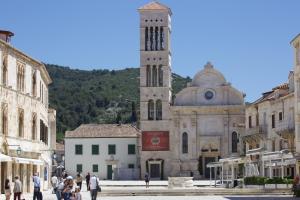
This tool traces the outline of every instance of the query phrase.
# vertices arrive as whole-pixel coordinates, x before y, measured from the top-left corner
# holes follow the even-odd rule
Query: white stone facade
[[[14,176],[19,176],[24,186],[24,192],[33,191],[33,186],[31,178],[34,172],[38,172],[42,180],[42,185],[43,189],[47,189],[52,170],[52,152],[56,138],[56,112],[48,107],[48,85],[52,82],[44,65],[8,44],[7,42],[0,40],[0,106],[1,110],[0,115],[0,154],[10,156],[9,161],[0,160],[1,181],[0,179],[1,192],[3,193],[4,181],[7,177],[11,182]],[[17,150],[21,150],[19,155]]]
[[[209,63],[200,72],[196,74],[191,84],[177,94],[174,102],[172,102],[171,71],[171,51],[170,47],[171,25],[171,10],[167,7],[157,2],[153,2],[144,6],[139,9],[140,15],[140,126],[142,133],[141,142],[142,146],[141,157],[141,173],[143,177],[146,172],[149,173],[152,179],[166,179],[170,176],[193,176],[197,178],[209,177],[209,172],[206,167],[207,162],[217,161],[220,158],[234,156],[239,156],[240,152],[239,136],[242,134],[245,115],[244,95],[229,84],[225,79],[223,75],[219,72]],[[162,40],[164,48],[159,48]],[[162,73],[160,70],[159,66],[162,66]]]

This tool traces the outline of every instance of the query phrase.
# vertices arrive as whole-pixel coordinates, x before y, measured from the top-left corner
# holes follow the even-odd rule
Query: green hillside
[[[72,69],[56,65],[47,64],[46,67],[53,81],[49,88],[49,93],[50,107],[51,107],[57,110],[57,127],[58,137],[59,139],[66,130],[72,130],[83,123],[116,123],[119,119],[124,123],[128,123],[133,120],[131,113],[138,113],[139,105],[138,106],[139,98],[139,68],[128,68],[121,70],[94,70],[88,71],[84,70]],[[173,93],[175,94],[187,85],[185,84],[191,80],[188,78],[184,78],[173,73]],[[135,112],[135,108],[138,110]],[[134,108],[132,112],[132,107]]]

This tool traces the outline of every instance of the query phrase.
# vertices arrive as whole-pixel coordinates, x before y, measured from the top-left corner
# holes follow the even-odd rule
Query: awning
[[[12,161],[12,158],[11,157],[4,154],[1,154],[0,152],[0,162],[5,162]]]
[[[23,158],[17,157],[13,157],[14,161],[17,163],[28,164],[43,165],[44,162],[40,160],[35,159]]]

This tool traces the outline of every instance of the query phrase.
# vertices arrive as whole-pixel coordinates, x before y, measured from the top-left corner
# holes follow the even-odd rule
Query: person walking
[[[16,176],[15,179],[14,183],[15,182],[13,190],[14,194],[14,200],[21,200],[22,189],[22,185],[21,181],[20,181],[18,176]]]
[[[98,179],[94,174],[90,179],[89,185],[90,185],[91,200],[96,200],[97,198],[98,189],[99,183]]]
[[[42,195],[40,191],[40,179],[37,173],[34,173],[33,180],[34,185],[33,200],[37,200],[35,199],[39,200],[41,199],[41,195]]]
[[[6,179],[5,182],[5,188],[4,186],[6,200],[10,200],[11,194],[11,188],[9,179]]]
[[[90,181],[90,174],[88,171],[88,173],[85,178],[86,178],[87,191],[90,191],[90,183],[89,185]]]
[[[58,186],[56,192],[56,194],[57,200],[61,200],[62,198],[62,193],[64,189],[64,181],[61,177],[58,182]]]
[[[146,173],[144,179],[145,179],[146,187],[147,188],[149,188],[150,177],[148,173]]]
[[[82,186],[83,176],[79,173],[81,172],[79,172],[76,177],[76,182],[77,186],[81,187],[80,188],[80,190]]]
[[[81,195],[79,186],[76,186],[75,191],[75,200],[82,200],[82,195]]]
[[[64,200],[70,200],[72,194],[73,184],[73,178],[72,176],[68,176],[65,181],[64,184],[63,196]]]
[[[56,175],[54,175],[53,177],[52,175],[51,181],[52,189],[52,193],[55,194],[56,194],[56,192],[58,184],[58,179]]]

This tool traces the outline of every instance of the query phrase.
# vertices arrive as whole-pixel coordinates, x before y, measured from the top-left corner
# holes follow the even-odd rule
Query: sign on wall
[[[142,134],[142,150],[145,151],[169,151],[169,132],[167,131],[143,131]]]

